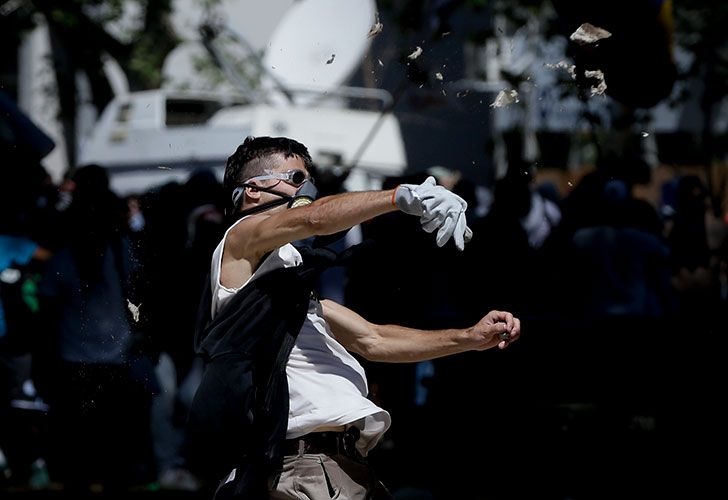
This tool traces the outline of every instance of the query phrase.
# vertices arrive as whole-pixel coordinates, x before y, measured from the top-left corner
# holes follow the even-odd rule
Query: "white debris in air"
[[[383,28],[383,24],[379,21],[379,16],[378,12],[376,13],[375,14],[375,22],[370,28],[367,37],[371,38],[377,35],[382,32]]]
[[[384,65],[382,61],[380,60],[382,59],[379,59],[377,60],[379,65],[382,67],[384,67]]]
[[[571,64],[571,65],[566,62],[562,60],[555,64],[545,63],[545,66],[550,69],[564,69],[568,71],[572,79],[576,79],[576,74],[575,65]]]
[[[645,138],[649,136],[650,134],[648,132],[644,132],[644,130],[641,134],[642,137]]]
[[[442,81],[443,79],[443,75],[441,73],[437,72],[436,74],[435,72],[435,78],[438,80]]]
[[[570,40],[582,45],[593,43],[605,38],[611,37],[612,35],[609,31],[595,26],[589,23],[583,23],[576,31],[570,35]]]
[[[133,304],[132,302],[127,299],[127,304],[128,308],[132,315],[134,322],[138,322],[140,317],[140,314],[139,309],[141,305],[140,303],[138,306]]]
[[[511,105],[511,104],[520,102],[518,98],[518,92],[515,90],[501,90],[496,97],[494,101],[490,106],[496,108],[505,107]]]
[[[604,78],[604,73],[600,70],[586,70],[584,73],[585,77],[589,78],[593,78],[599,81],[598,82],[597,86],[591,86],[591,96],[600,95],[604,95],[604,93],[607,88]]]
[[[417,58],[421,55],[423,51],[421,47],[417,46],[415,50],[410,54],[407,57],[412,60],[416,59]]]
[[[162,165],[158,165],[160,166],[156,167],[160,170],[171,170],[171,167],[166,166]]]

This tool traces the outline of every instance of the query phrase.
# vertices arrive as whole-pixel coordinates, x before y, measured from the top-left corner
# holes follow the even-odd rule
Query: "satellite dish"
[[[346,81],[359,64],[371,41],[367,35],[375,20],[376,6],[374,0],[304,0],[293,5],[286,13],[274,31],[263,59],[264,66],[280,83],[289,88],[314,88],[322,92],[337,88]],[[272,79],[264,78],[262,83],[265,90],[276,93],[276,86]],[[298,102],[311,97],[304,95]]]
[[[268,41],[279,20],[294,2],[294,0],[267,0],[263,2],[257,2],[234,0],[218,0],[214,2],[195,0],[172,0],[173,6],[171,11],[170,20],[176,34],[183,40],[199,40],[199,24],[209,15],[225,19],[228,24],[244,34],[248,43],[257,50],[263,51],[267,46]]]

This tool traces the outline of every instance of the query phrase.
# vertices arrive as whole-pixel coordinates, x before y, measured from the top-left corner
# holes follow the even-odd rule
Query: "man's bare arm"
[[[256,260],[269,251],[291,242],[314,236],[333,234],[378,216],[398,209],[392,202],[393,190],[383,191],[350,192],[324,197],[315,201],[309,205],[251,217],[237,224],[227,236],[225,251],[235,259],[243,259]]]
[[[503,348],[520,337],[520,321],[509,312],[491,311],[473,327],[462,329],[432,330],[420,330],[394,325],[379,325],[371,323],[353,311],[332,301],[322,301],[325,318],[335,338],[347,349],[358,354],[371,361],[394,362],[414,362],[432,359],[471,350],[483,350],[495,347]],[[507,339],[502,339],[501,334],[507,334]]]

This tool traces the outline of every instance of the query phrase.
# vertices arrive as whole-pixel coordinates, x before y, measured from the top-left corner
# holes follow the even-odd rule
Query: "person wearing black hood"
[[[136,305],[131,297],[130,277],[133,270],[133,260],[127,238],[126,205],[109,188],[107,172],[98,164],[80,167],[72,177],[72,200],[62,219],[63,243],[48,263],[40,283],[41,309],[48,331],[45,388],[49,393],[51,430],[53,439],[49,468],[52,479],[60,480],[66,488],[82,493],[95,484],[118,491],[147,480],[151,461],[148,416],[153,380],[145,378],[139,356],[137,330],[129,314],[129,304]]]

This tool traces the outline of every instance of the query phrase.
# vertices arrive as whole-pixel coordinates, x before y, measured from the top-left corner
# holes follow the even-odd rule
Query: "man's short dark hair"
[[[271,167],[268,162],[255,160],[264,160],[276,154],[281,154],[286,158],[296,156],[302,159],[307,170],[311,170],[314,165],[306,146],[295,140],[284,137],[272,137],[264,136],[258,137],[248,136],[232,155],[228,158],[224,178],[224,187],[228,190],[232,190],[246,180],[257,175],[263,175],[265,169]]]

